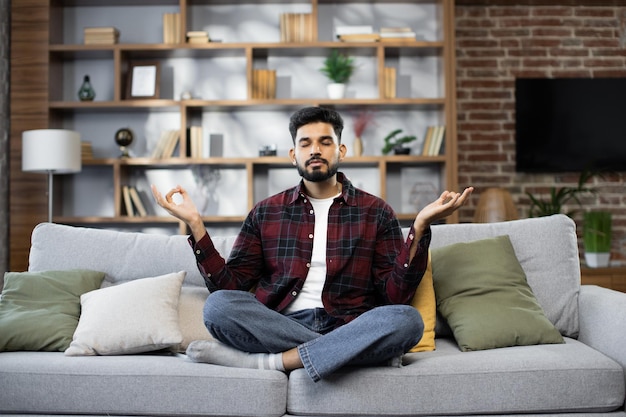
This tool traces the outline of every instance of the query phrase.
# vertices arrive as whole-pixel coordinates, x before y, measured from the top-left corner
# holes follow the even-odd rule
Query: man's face
[[[301,126],[297,131],[295,141],[295,147],[290,151],[290,155],[296,166],[299,174],[306,180],[313,182],[321,182],[333,177],[337,173],[339,162],[345,154],[345,146],[338,143],[338,139],[331,125],[327,123],[318,122]]]

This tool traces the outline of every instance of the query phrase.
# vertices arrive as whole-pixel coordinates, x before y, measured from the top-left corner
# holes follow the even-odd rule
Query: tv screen
[[[571,78],[561,79],[517,78],[515,89],[516,117],[516,170],[520,172],[577,172],[587,169],[610,171],[626,171],[626,78]]]

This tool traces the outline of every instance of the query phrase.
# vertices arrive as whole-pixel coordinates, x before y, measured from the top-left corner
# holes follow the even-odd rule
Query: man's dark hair
[[[289,128],[294,144],[295,144],[296,133],[299,128],[305,125],[312,123],[321,122],[331,124],[340,144],[341,142],[341,136],[343,129],[343,119],[337,111],[331,109],[319,107],[308,107],[299,110],[292,114],[290,119]]]

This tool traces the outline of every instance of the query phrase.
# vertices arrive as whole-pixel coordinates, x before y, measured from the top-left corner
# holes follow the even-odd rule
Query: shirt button
[[[314,210],[310,210],[310,214],[314,214]]]
[[[406,263],[404,265],[405,268],[408,268],[409,265]]]
[[[201,252],[200,250],[196,250],[195,252],[198,256],[199,254],[200,256]]]
[[[413,240],[414,239],[414,235],[413,234],[409,234],[409,236],[408,236],[410,240]]]
[[[296,291],[292,291],[291,294],[294,298],[295,297],[297,296],[297,292]]]
[[[313,234],[309,234],[308,238],[309,237],[311,239],[312,239],[314,235]]]
[[[310,268],[311,266],[310,262],[309,264],[308,262],[306,265],[307,268]]]
[[[207,273],[207,277],[209,277],[209,279],[212,275],[213,274]]]

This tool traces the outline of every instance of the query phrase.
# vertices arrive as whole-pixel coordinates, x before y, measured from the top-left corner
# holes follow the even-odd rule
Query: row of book
[[[168,44],[176,44],[181,43],[182,24],[181,19],[180,13],[163,13],[163,43]]]
[[[136,188],[137,187],[126,185],[122,185],[122,194],[124,205],[125,212],[127,216],[132,217],[138,216],[142,217],[146,217],[148,214],[146,209],[143,203],[139,193]]]
[[[335,28],[335,34],[338,40],[345,42],[395,42],[406,41],[411,42],[416,40],[416,33],[409,27],[382,27],[379,32],[375,32],[373,26],[365,25],[352,25],[348,26],[339,26]]]
[[[281,42],[303,42],[314,41],[313,15],[309,13],[284,13],[279,16],[280,38]]]
[[[114,27],[85,27],[83,33],[84,31],[84,44],[118,44],[120,34],[119,30]]]
[[[252,99],[276,99],[276,70],[262,69],[253,69],[252,92]]]
[[[180,140],[180,130],[176,129],[174,130],[165,130],[162,132],[160,137],[151,156],[152,158],[159,159],[169,158],[173,156],[176,148],[179,144]]]
[[[384,67],[383,72],[383,95],[382,93],[383,98],[396,98],[396,67]]]
[[[436,156],[440,154],[442,149],[445,135],[445,126],[440,125],[436,126],[428,126],[425,136],[423,149],[422,154],[424,156]]]

